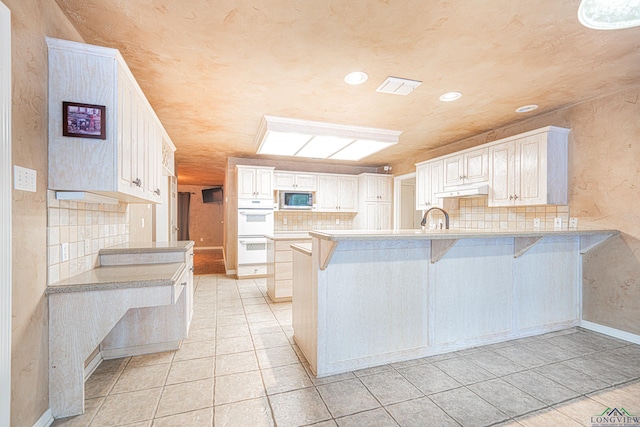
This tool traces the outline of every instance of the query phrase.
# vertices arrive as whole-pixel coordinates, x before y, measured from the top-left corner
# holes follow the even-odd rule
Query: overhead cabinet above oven
[[[273,167],[260,167],[236,165],[237,172],[238,192],[238,199],[261,199],[273,201]]]

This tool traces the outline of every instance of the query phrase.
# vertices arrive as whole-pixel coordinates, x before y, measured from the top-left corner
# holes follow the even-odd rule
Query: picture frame
[[[101,139],[106,139],[106,118],[105,114],[106,110],[105,106],[73,102],[63,101],[63,116],[62,125],[63,136],[84,138]]]

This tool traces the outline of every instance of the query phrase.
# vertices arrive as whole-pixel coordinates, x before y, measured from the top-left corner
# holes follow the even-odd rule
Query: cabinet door
[[[255,181],[255,185],[256,197],[260,199],[273,199],[273,169],[256,169]]]
[[[378,183],[378,192],[380,197],[379,200],[382,201],[386,201],[391,202],[392,184],[392,178],[389,176],[383,176],[381,177],[377,177]]]
[[[357,177],[339,177],[338,194],[338,206],[340,211],[353,212],[357,212],[358,194],[358,182]]]
[[[463,179],[465,184],[468,184],[480,182],[484,182],[488,180],[488,151],[487,147],[482,149],[476,150],[469,152],[464,155],[464,170]]]
[[[238,198],[254,198],[255,196],[254,184],[256,171],[252,168],[237,168],[238,176]]]
[[[464,155],[453,155],[455,156],[450,156],[444,159],[444,188],[455,186],[463,184],[464,168]]]
[[[274,178],[274,190],[295,190],[296,178],[295,174],[291,173],[283,172],[274,172],[273,176]]]
[[[378,207],[377,228],[375,229],[382,230],[387,230],[392,228],[391,223],[391,203],[378,203]]]
[[[437,161],[430,164],[430,168],[429,172],[430,180],[430,192],[429,196],[430,202],[430,207],[438,207],[443,208],[444,204],[444,200],[441,198],[436,198],[434,195],[435,193],[442,192],[444,188],[444,184],[443,161]]]
[[[338,211],[338,177],[329,175],[318,175],[318,184],[316,198],[317,210],[322,211]]]
[[[520,139],[516,141],[516,161],[519,165],[516,168],[516,188],[515,195],[517,195],[516,204],[527,205],[546,204],[546,151],[545,152],[546,145],[542,140],[544,136],[538,135],[533,135],[526,138]]]
[[[118,147],[119,191],[130,194],[133,180],[132,176],[132,151],[133,153],[132,145],[133,141],[132,134],[132,121],[133,117],[132,108],[132,98],[131,89],[123,79],[118,79]]]
[[[421,165],[416,168],[416,210],[425,210],[431,207],[431,198],[432,194],[431,189],[431,182],[430,177],[431,167],[431,164]]]
[[[295,189],[302,191],[317,191],[317,176],[310,174],[295,174]]]
[[[513,141],[509,141],[504,143],[492,146],[489,151],[491,171],[490,187],[488,199],[488,206],[492,207],[499,206],[512,206],[514,203],[513,198],[515,190],[515,167],[514,162],[515,152],[515,145]]]
[[[363,177],[364,181],[364,185],[363,187],[365,192],[364,197],[366,201],[375,201],[379,200],[380,193],[379,192],[379,182],[378,177],[374,176],[367,175]]]
[[[145,141],[146,135],[144,109],[139,98],[136,93],[134,93],[135,117],[134,121],[135,125],[135,139],[133,143],[134,149],[134,159],[133,176],[134,192],[138,195],[144,195],[144,179],[145,181],[144,171],[146,146]]]

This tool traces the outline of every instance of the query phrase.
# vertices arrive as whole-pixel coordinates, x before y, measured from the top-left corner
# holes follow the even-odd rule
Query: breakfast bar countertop
[[[611,229],[577,228],[576,229],[544,230],[529,229],[525,230],[517,230],[509,229],[505,230],[487,229],[446,229],[424,230],[315,230],[308,233],[313,237],[336,242],[343,241],[358,241],[369,240],[373,241],[390,240],[445,240],[483,238],[508,238],[512,237],[525,238],[560,236],[586,236],[607,235],[611,236],[618,235],[620,231]]]

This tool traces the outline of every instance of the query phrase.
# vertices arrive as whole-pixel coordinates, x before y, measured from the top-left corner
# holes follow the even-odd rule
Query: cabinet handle
[[[135,180],[131,182],[138,187],[141,187],[142,183],[142,181],[138,178]]]
[[[157,188],[157,189],[153,192],[159,196],[161,193],[160,189]]]
[[[518,196],[516,195],[514,195],[514,200],[518,199]]]
[[[509,197],[509,200],[513,200],[513,196],[511,194]]]
[[[181,286],[186,286],[187,284],[186,280],[185,282],[181,283]]]
[[[192,272],[194,272],[194,268],[192,265],[192,268],[191,266],[189,270]]]

